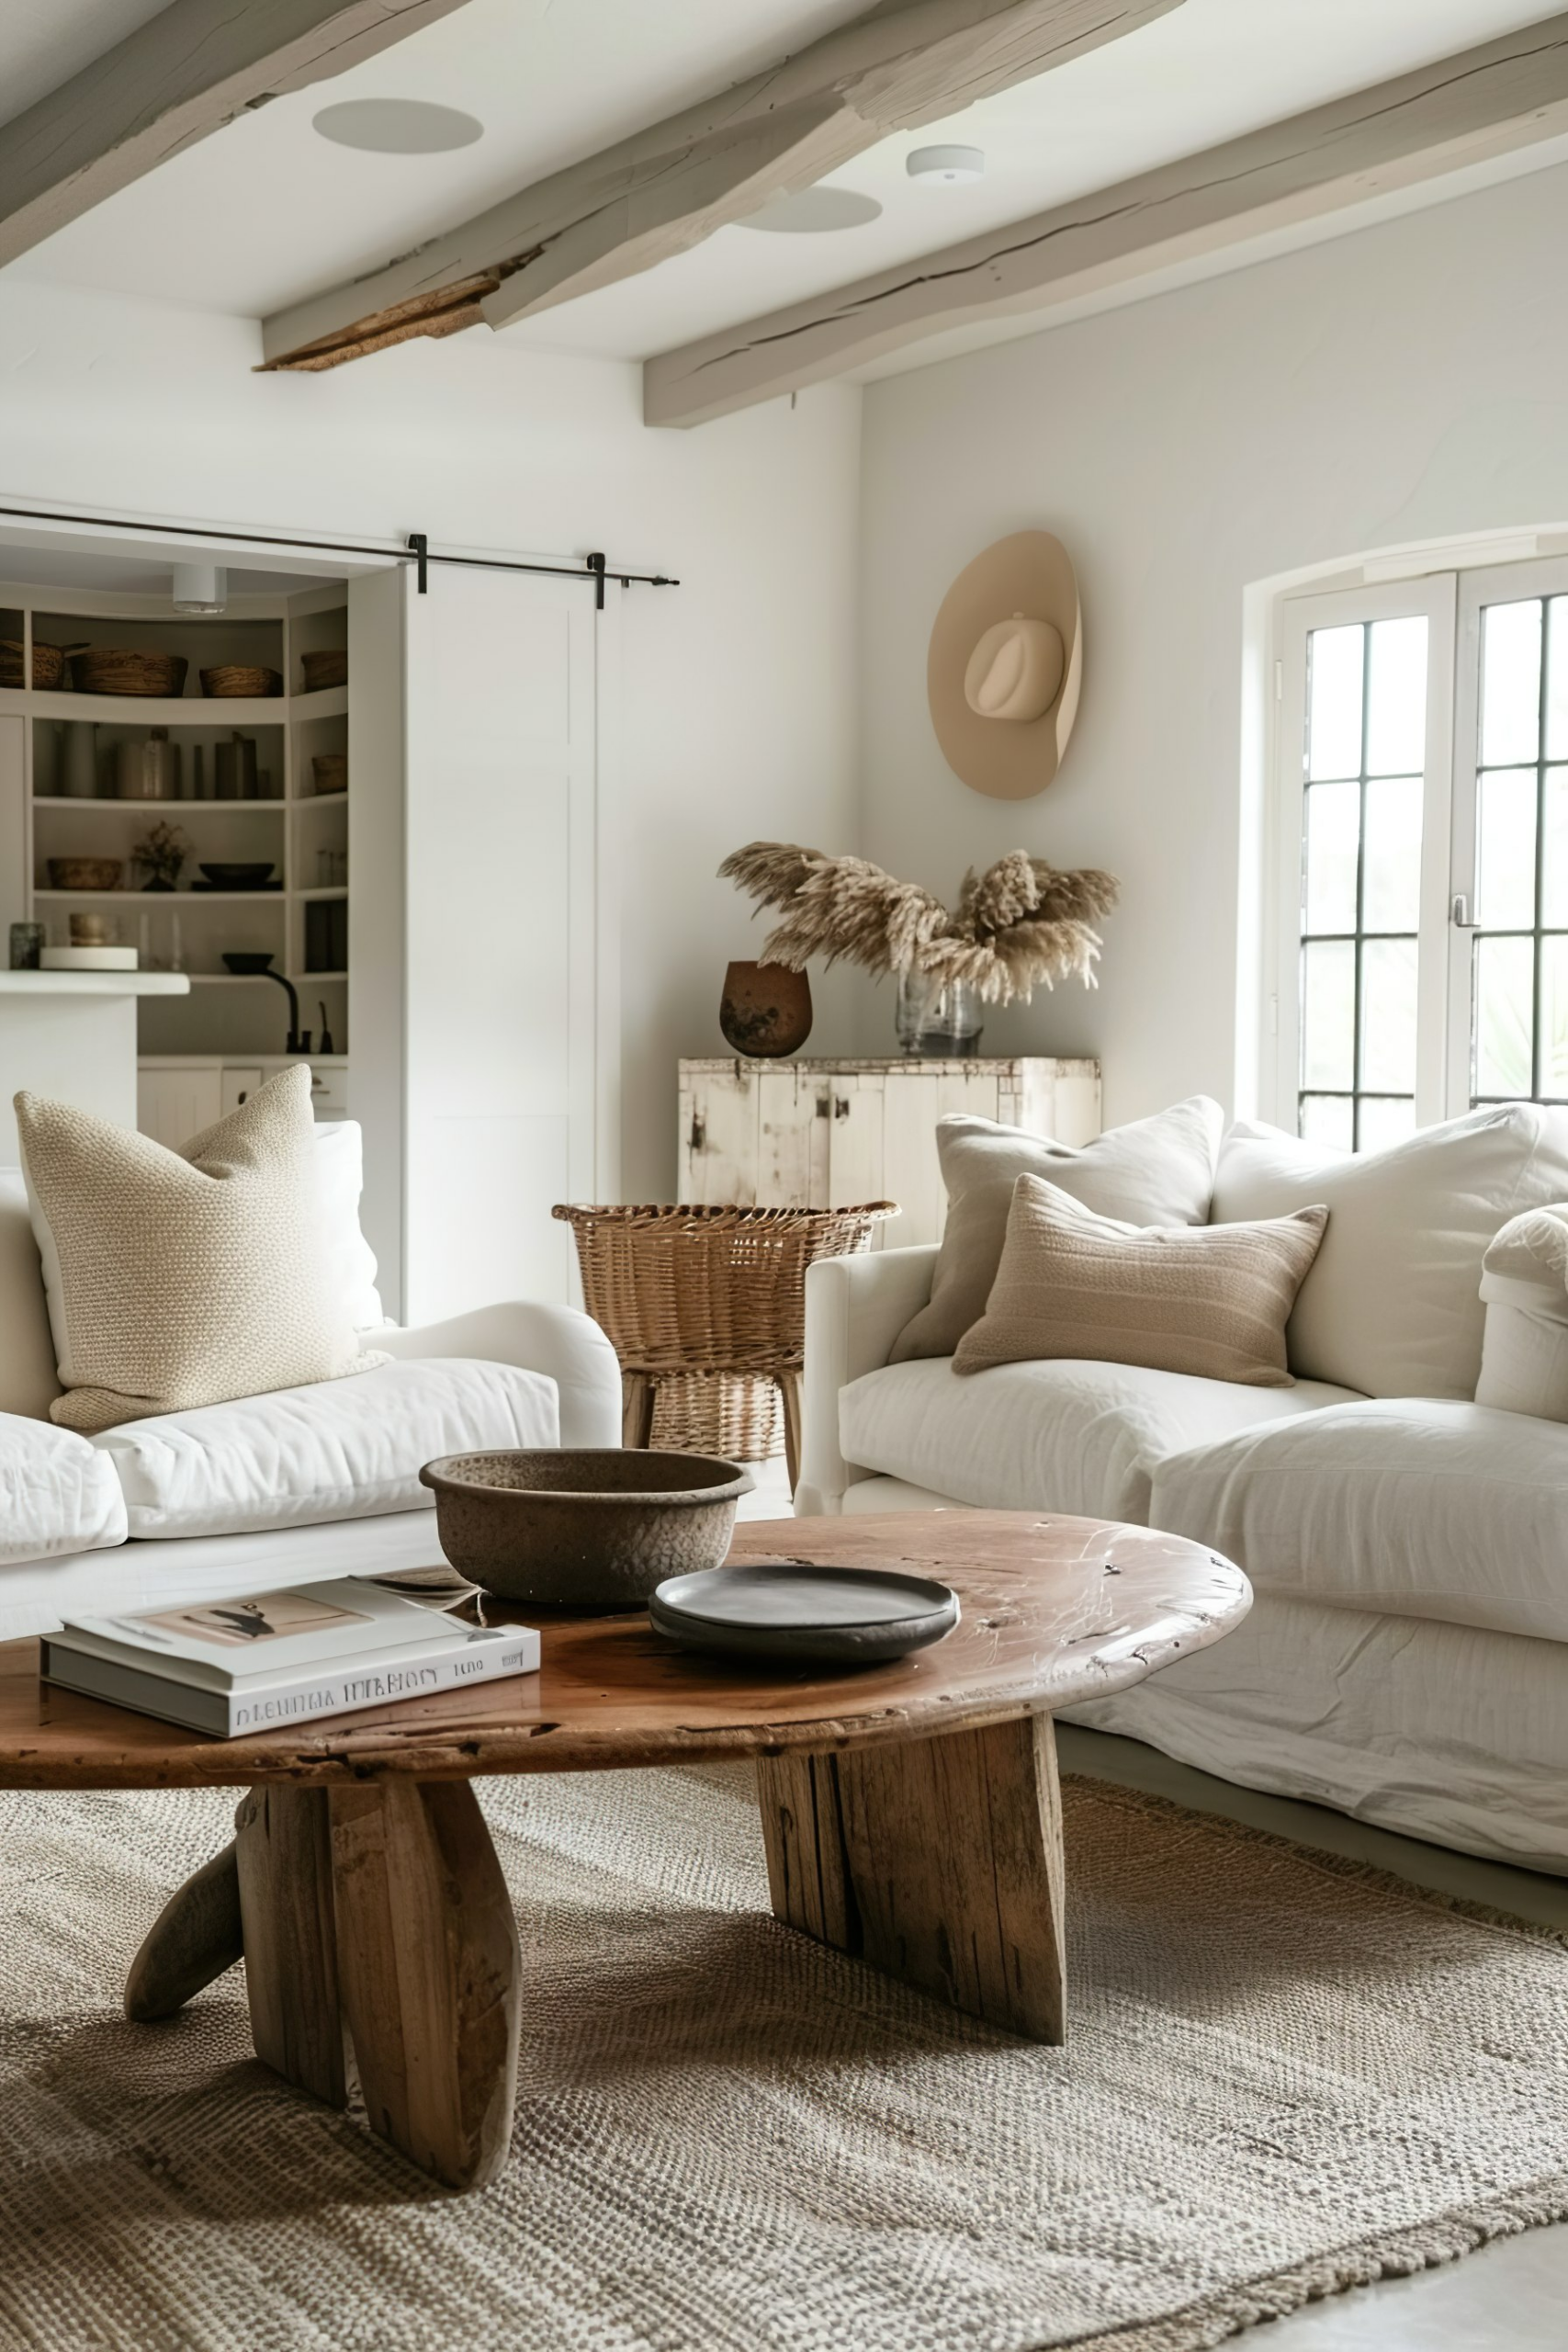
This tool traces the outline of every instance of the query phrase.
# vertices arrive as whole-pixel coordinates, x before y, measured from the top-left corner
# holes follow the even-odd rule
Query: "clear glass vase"
[[[944,983],[932,975],[911,969],[898,974],[895,1023],[900,1050],[905,1056],[941,1059],[976,1056],[978,1052],[986,1010],[977,990],[968,983]]]

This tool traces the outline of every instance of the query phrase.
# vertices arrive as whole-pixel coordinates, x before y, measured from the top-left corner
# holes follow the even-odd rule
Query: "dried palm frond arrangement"
[[[988,1003],[1004,1004],[1072,976],[1093,987],[1100,941],[1092,924],[1116,903],[1120,887],[1112,876],[1096,869],[1061,871],[1021,850],[1010,853],[979,876],[966,874],[956,910],[950,910],[934,895],[856,857],[831,857],[796,845],[756,841],[724,860],[718,874],[784,917],[762,944],[761,960],[800,970],[814,955],[857,964],[876,974],[921,972],[943,985],[968,984]]]

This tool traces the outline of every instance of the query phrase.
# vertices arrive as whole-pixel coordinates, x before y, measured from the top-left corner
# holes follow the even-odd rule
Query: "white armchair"
[[[794,1507],[799,1516],[840,1515],[849,1487],[875,1474],[846,1462],[840,1446],[839,1398],[844,1385],[886,1364],[897,1334],[929,1299],[939,1250],[935,1244],[820,1260],[808,1269],[806,1283],[806,1356],[803,1389],[801,1464]]]

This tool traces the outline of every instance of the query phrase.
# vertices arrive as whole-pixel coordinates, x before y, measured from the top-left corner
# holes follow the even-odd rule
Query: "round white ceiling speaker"
[[[434,103],[397,98],[371,98],[343,102],[327,107],[311,118],[314,130],[326,139],[349,148],[389,154],[423,154],[447,152],[471,145],[483,135],[483,124],[467,113]]]
[[[876,199],[855,191],[826,187],[815,187],[776,198],[734,225],[750,230],[793,233],[818,233],[847,230],[866,224],[880,217],[883,208]]]
[[[942,144],[919,148],[910,152],[906,160],[906,169],[911,178],[942,184],[974,183],[984,177],[986,164],[983,149],[966,145]]]

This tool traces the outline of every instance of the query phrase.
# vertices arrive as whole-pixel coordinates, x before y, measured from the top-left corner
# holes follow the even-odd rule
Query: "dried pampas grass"
[[[718,870],[763,906],[782,910],[784,918],[764,942],[761,959],[801,970],[813,955],[857,964],[876,974],[921,971],[946,984],[967,983],[988,1003],[1004,1004],[1072,976],[1093,987],[1100,941],[1092,924],[1115,904],[1120,889],[1114,876],[1098,870],[1060,871],[1021,849],[1009,854],[981,875],[966,874],[955,912],[931,893],[856,857],[833,858],[794,844],[755,842],[730,854]]]

